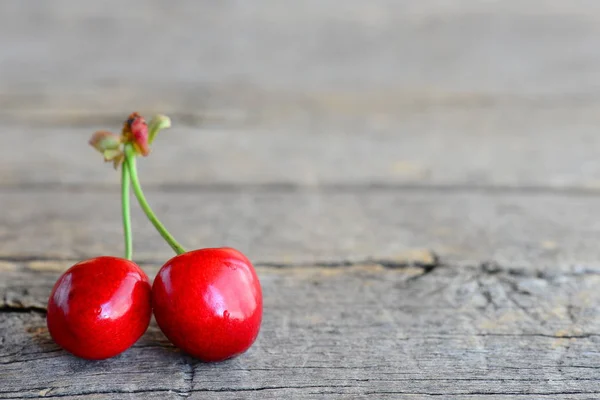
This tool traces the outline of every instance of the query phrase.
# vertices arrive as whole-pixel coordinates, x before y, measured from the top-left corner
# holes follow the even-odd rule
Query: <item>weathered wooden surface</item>
[[[182,355],[170,345],[155,326],[129,351],[111,360],[96,362],[75,360],[58,349],[49,338],[42,315],[38,312],[64,263],[40,263],[22,264],[4,263],[1,271],[14,284],[0,287],[0,293],[5,300],[0,318],[3,327],[0,377],[5,378],[0,398],[53,397],[78,394],[115,396],[160,394],[166,398],[185,396],[204,398],[211,393],[220,398],[311,398],[319,394],[400,398],[404,395],[508,398],[512,395],[551,396],[555,398],[593,398],[600,394],[597,372],[599,315],[598,307],[600,276],[586,273],[543,277],[488,266],[484,268],[439,267],[428,271],[418,267],[388,268],[378,265],[358,265],[328,268],[307,266],[283,268],[258,267],[265,294],[265,320],[259,340],[247,354],[228,362],[211,365],[198,363]],[[156,273],[156,267],[144,266],[149,274]]]
[[[290,264],[323,262],[330,263],[354,262],[371,259],[402,263],[408,259],[429,264],[435,253],[443,262],[458,265],[475,265],[492,261],[507,266],[534,270],[563,271],[586,269],[600,270],[600,225],[596,220],[600,200],[594,195],[565,195],[492,192],[488,193],[465,193],[449,191],[372,190],[292,191],[246,190],[235,191],[169,190],[149,191],[148,196],[164,222],[188,248],[228,245],[239,248],[252,259],[263,263]],[[115,188],[107,193],[89,188],[74,191],[46,190],[0,190],[0,203],[10,211],[0,214],[0,256],[6,259],[65,259],[72,260],[104,254],[120,254],[123,250],[119,208],[119,190]],[[171,257],[172,253],[136,206],[133,213],[135,249],[138,259],[158,263]]]
[[[177,116],[173,117],[174,128],[159,135],[151,159],[139,162],[146,185],[169,184],[186,188],[209,189],[234,186],[335,187],[355,187],[366,190],[374,186],[395,188],[430,187],[463,189],[484,188],[600,192],[600,160],[596,157],[600,142],[596,128],[600,123],[600,107],[581,110],[579,105],[557,110],[552,108],[531,112],[522,104],[484,109],[468,106],[456,111],[451,106],[420,112],[401,108],[383,127],[370,126],[371,110],[356,110],[357,124],[349,124],[333,108],[323,108],[316,113],[318,128],[313,128],[286,116],[279,124],[291,126],[269,126],[266,122],[254,127],[239,126],[226,128],[190,128]],[[117,185],[119,177],[86,145],[91,132],[100,129],[119,130],[122,122],[102,119],[95,123],[74,128],[65,123],[49,129],[16,125],[2,128],[0,139],[0,187],[49,186]],[[276,104],[279,99],[276,95],[271,101]],[[320,112],[329,118],[319,118]],[[125,104],[123,110],[133,109]],[[121,120],[125,111],[117,115]]]
[[[180,143],[161,142],[148,166],[148,183],[163,183],[168,180],[189,185],[217,184],[280,183],[307,185],[372,183],[456,186],[579,187],[599,189],[600,164],[595,149],[600,146],[596,128],[600,123],[600,58],[597,54],[600,7],[594,0],[430,1],[361,0],[288,2],[262,0],[246,6],[235,2],[184,1],[175,6],[168,2],[108,1],[96,6],[61,0],[48,7],[22,2],[0,3],[0,120],[8,125],[0,136],[0,184],[114,182],[115,178],[100,164],[88,162],[89,151],[82,140],[92,129],[117,128],[130,109],[171,113],[176,127],[168,134]],[[176,177],[160,169],[176,157],[183,169]]]
[[[600,3],[590,0],[475,1],[332,0],[318,1],[140,1],[90,3],[58,0],[51,4],[0,1],[0,398],[146,399],[181,398],[315,398],[592,399],[600,397],[599,354],[600,186],[600,72]],[[118,129],[125,115],[134,110],[171,114],[175,127],[160,136],[151,157],[138,163],[150,202],[187,247],[234,245],[257,263],[265,297],[265,321],[257,343],[243,356],[220,364],[200,364],[172,347],[154,323],[135,347],[110,361],[88,362],[70,357],[52,343],[45,327],[44,308],[51,286],[62,270],[83,257],[121,253],[118,177],[86,143],[94,129]],[[136,256],[151,277],[171,253],[136,208],[134,218]]]

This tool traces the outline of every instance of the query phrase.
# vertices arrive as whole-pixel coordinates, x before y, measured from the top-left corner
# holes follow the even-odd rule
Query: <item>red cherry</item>
[[[240,252],[231,248],[207,248],[188,252],[174,257],[162,267],[154,281],[152,292],[152,298],[155,318],[160,328],[173,344],[189,354],[207,362],[224,360],[245,352],[252,344],[258,335],[262,318],[262,293],[260,283],[251,262]]]
[[[48,329],[55,342],[64,349],[77,356],[87,359],[105,359],[116,355],[126,350],[138,340],[147,329],[151,316],[151,288],[147,275],[132,261],[114,257],[104,256],[83,261],[71,267],[58,279],[49,298],[47,320]]]

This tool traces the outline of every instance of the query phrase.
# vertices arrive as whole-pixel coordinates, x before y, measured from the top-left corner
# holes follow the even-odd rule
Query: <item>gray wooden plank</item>
[[[499,193],[494,192],[466,193],[442,190],[387,190],[330,192],[260,191],[233,191],[211,192],[180,190],[174,188],[167,193],[150,191],[146,194],[160,218],[179,240],[188,248],[232,246],[241,250],[257,263],[293,264],[321,262],[338,264],[350,261],[377,259],[399,264],[459,263],[475,266],[487,261],[544,272],[598,270],[600,229],[597,219],[598,202],[595,196]],[[0,203],[6,212],[0,213],[0,258],[11,259],[59,258],[72,260],[101,255],[120,255],[122,248],[119,196],[117,188],[112,191],[71,191],[61,192],[9,190],[0,191]],[[133,215],[134,247],[136,259],[161,263],[171,257],[172,253],[134,203]],[[441,258],[437,262],[432,252]]]
[[[600,162],[597,156],[600,140],[595,129],[600,123],[598,106],[584,109],[535,110],[502,108],[490,110],[408,112],[380,130],[361,123],[346,127],[338,114],[332,113],[329,121],[319,120],[314,130],[291,122],[284,126],[254,126],[242,124],[235,128],[183,128],[174,118],[174,128],[161,134],[149,158],[140,161],[143,182],[152,185],[166,184],[209,187],[213,185],[283,185],[305,187],[343,185],[439,186],[517,188],[549,187],[558,190],[578,189],[598,192],[600,185]],[[87,143],[93,131],[104,128],[118,131],[120,124],[117,120],[104,124],[75,128],[66,126],[54,128],[11,126],[0,127],[0,186],[31,185],[117,185],[119,177]],[[120,118],[125,118],[127,108],[121,112]],[[572,123],[576,114],[580,121]]]
[[[38,313],[20,313],[0,312],[0,320],[2,343],[0,360],[0,398],[26,398],[61,397],[65,395],[80,395],[87,398],[104,394],[104,398],[145,398],[149,396],[156,398],[181,398],[175,393],[184,391],[187,386],[185,371],[186,360],[178,353],[168,346],[159,330],[155,327],[149,330],[144,339],[144,344],[140,344],[124,354],[108,361],[90,362],[72,357],[57,347],[48,334],[44,316]],[[127,395],[132,392],[138,395]]]
[[[268,88],[285,88],[292,90],[351,88],[361,89],[394,86],[433,92],[562,93],[570,91],[589,93],[600,81],[596,43],[600,7],[592,0],[571,1],[545,0],[490,2],[467,0],[453,2],[437,1],[420,4],[409,1],[376,0],[366,4],[359,0],[339,2],[334,0],[301,2],[262,0],[251,5],[238,2],[182,1],[175,5],[166,1],[132,1],[125,4],[112,0],[100,5],[61,0],[47,6],[27,2],[3,3],[0,14],[2,60],[0,72],[8,86],[27,89],[41,85],[83,91],[90,88],[113,85],[116,94],[122,81],[141,86],[157,82],[184,85],[205,82],[246,83]]]
[[[439,267],[425,274],[419,268],[386,268],[379,265],[358,264],[339,268],[308,267],[275,268],[262,266],[258,271],[264,290],[265,306],[264,323],[257,343],[243,356],[220,364],[202,364],[183,356],[168,343],[155,326],[131,349],[119,357],[101,362],[87,362],[71,358],[51,343],[42,314],[24,312],[17,306],[3,306],[0,315],[3,345],[0,349],[0,396],[11,398],[20,397],[64,396],[99,393],[117,398],[125,391],[132,398],[144,398],[137,390],[159,391],[199,398],[302,398],[351,396],[364,397],[410,398],[429,395],[481,398],[580,398],[597,396],[600,388],[597,377],[598,361],[598,286],[600,278],[596,273],[562,274],[551,277],[519,273],[509,269]],[[44,265],[5,263],[2,270],[9,273],[9,282],[2,291],[14,280],[28,281],[36,302],[42,302],[59,272],[69,265],[63,262],[51,262]],[[146,264],[145,269],[153,276],[158,266]]]
[[[251,7],[238,2],[183,1],[177,3],[132,1],[125,4],[109,1],[101,6],[61,0],[48,7],[26,2],[0,3],[0,119],[5,125],[0,132],[0,184],[112,182],[112,176],[87,158],[84,142],[92,129],[116,127],[131,109],[173,113],[176,128],[169,134],[178,144],[161,143],[148,166],[148,182],[198,184],[287,183],[303,185],[372,183],[441,185],[582,187],[597,190],[600,165],[597,159],[600,71],[596,48],[599,31],[600,7],[592,0],[565,1],[555,0],[484,2],[473,0],[419,4],[408,1],[324,1],[288,2],[262,0]],[[165,167],[175,160],[182,164],[178,174]],[[28,129],[32,125],[52,125],[56,130]],[[201,124],[208,129],[187,129],[182,126]]]

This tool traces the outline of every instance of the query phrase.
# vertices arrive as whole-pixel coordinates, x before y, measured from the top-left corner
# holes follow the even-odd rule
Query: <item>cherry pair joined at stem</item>
[[[48,305],[48,327],[53,338],[61,347],[82,358],[99,359],[111,357],[124,351],[136,342],[147,329],[152,311],[160,328],[174,345],[193,356],[205,361],[220,361],[242,353],[250,347],[258,335],[262,318],[262,293],[259,280],[251,263],[243,254],[233,248],[210,248],[186,252],[167,230],[153,212],[144,195],[137,175],[136,154],[149,154],[149,145],[161,126],[165,127],[164,119],[158,122],[158,128],[151,121],[150,132],[144,131],[146,124],[138,114],[134,112],[125,123],[122,137],[118,138],[108,132],[97,132],[90,143],[104,154],[106,161],[114,161],[116,166],[122,165],[122,212],[125,243],[125,259],[113,257],[99,257],[78,263],[65,272],[54,286]],[[132,241],[129,194],[130,186],[147,217],[177,255],[162,266],[151,287],[146,274],[132,261]]]

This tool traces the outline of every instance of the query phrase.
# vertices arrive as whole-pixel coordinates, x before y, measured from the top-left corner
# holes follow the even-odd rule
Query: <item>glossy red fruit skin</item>
[[[151,316],[151,287],[148,277],[138,265],[131,261],[114,257],[104,256],[83,261],[71,267],[58,279],[51,293],[48,303],[47,323],[50,334],[57,344],[74,355],[85,359],[96,360],[112,357],[126,350],[138,340],[148,328]]]
[[[172,343],[187,353],[206,362],[222,361],[245,352],[257,338],[262,320],[262,291],[258,277],[250,261],[240,252],[231,248],[208,248],[188,252],[174,257],[163,266],[154,280],[152,296],[154,314],[159,327]]]

